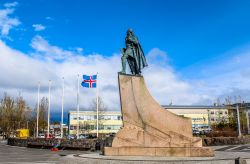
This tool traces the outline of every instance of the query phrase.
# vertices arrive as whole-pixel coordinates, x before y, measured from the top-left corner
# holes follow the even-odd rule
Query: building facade
[[[224,106],[193,106],[184,105],[186,106],[174,105],[163,105],[162,107],[170,111],[171,112],[181,116],[188,117],[192,119],[192,128],[209,128],[212,124],[222,122],[220,121],[228,122],[229,114],[228,107]],[[122,126],[122,115],[120,111],[107,111],[105,112],[101,112],[99,116],[99,134],[117,133]],[[79,134],[96,134],[97,131],[96,126],[97,123],[96,118],[96,111],[79,111]],[[68,114],[68,127],[70,135],[75,135],[77,130],[77,111],[70,111]]]
[[[188,117],[192,119],[192,126],[193,128],[200,127],[210,127],[211,124],[217,123],[221,121],[225,121],[228,122],[228,109],[224,106],[187,106],[169,105],[164,105],[163,107],[171,112],[181,116]]]
[[[104,112],[100,112],[99,115],[99,129],[98,133],[100,134],[104,134],[117,133],[118,131],[122,126],[122,119],[121,112],[119,111],[106,111]],[[79,114],[79,135],[84,134],[82,135],[89,134],[96,134],[97,132],[97,121],[96,112],[92,111],[80,111]],[[69,135],[76,135],[77,131],[77,112],[75,111],[70,111],[68,114]]]

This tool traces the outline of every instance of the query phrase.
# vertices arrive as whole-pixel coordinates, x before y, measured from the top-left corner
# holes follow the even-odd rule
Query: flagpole
[[[96,128],[97,132],[96,133],[98,139],[99,133],[99,97],[98,93],[99,95],[98,86],[100,84],[97,83],[98,79],[96,79],[96,92],[97,90],[96,94],[97,98],[96,96],[96,110],[97,120],[97,124]],[[98,77],[98,73],[97,71],[97,75]]]
[[[40,81],[38,84],[38,90],[37,103],[37,117],[36,130],[36,137],[38,137],[39,133],[39,113],[40,99]]]
[[[237,102],[236,108],[237,116],[237,120],[238,126],[237,124],[238,128],[238,135],[240,138],[242,134],[241,133],[241,129],[240,118],[239,107],[239,103]]]
[[[64,110],[64,76],[62,79],[62,103],[61,116],[61,138],[63,138],[63,120],[64,112],[63,114]]]
[[[77,80],[77,140],[79,137],[79,75],[78,73]]]
[[[51,80],[49,80],[49,92],[48,105],[48,121],[47,134],[47,138],[49,138],[50,128],[50,106],[51,92],[50,94],[51,90]]]

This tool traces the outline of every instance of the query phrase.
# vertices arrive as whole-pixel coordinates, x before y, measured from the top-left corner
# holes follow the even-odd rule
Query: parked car
[[[45,135],[41,133],[38,135],[38,138],[45,138]]]
[[[198,130],[193,129],[192,132],[193,134],[198,135],[200,134],[200,131]]]
[[[211,128],[207,128],[209,129],[205,129],[204,132],[206,134],[208,134],[212,132]]]
[[[45,137],[46,138],[55,138],[53,134],[46,135],[48,134],[46,132]]]
[[[68,135],[67,138],[70,139],[76,139],[76,136],[74,135]]]
[[[86,139],[87,137],[87,135],[81,134],[79,135],[79,139]]]

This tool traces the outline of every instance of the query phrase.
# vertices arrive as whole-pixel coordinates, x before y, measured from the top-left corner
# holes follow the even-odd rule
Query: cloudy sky
[[[125,46],[124,41],[127,28],[133,28],[145,52],[149,66],[142,71],[149,90],[154,97],[160,104],[165,105],[172,103],[176,105],[212,105],[219,98],[222,103],[226,97],[230,96],[233,101],[240,96],[243,101],[250,101],[250,20],[249,1],[243,1],[211,0],[207,1],[191,0],[162,1],[158,0],[138,1],[125,0],[91,1],[76,0],[72,1],[61,0],[19,1],[8,1],[2,0],[0,4],[0,97],[6,92],[12,96],[22,95],[28,102],[30,107],[34,108],[37,100],[37,88],[39,80],[41,84],[41,96],[48,96],[48,88],[49,80],[52,80],[52,95],[51,100],[52,112],[59,111],[61,106],[62,78],[65,77],[65,106],[67,110],[76,108],[77,75],[92,75],[98,73],[99,93],[108,109],[113,110],[120,110],[117,80],[117,72],[121,70],[120,55],[119,49]],[[80,109],[89,109],[96,93],[95,89],[80,88]]]

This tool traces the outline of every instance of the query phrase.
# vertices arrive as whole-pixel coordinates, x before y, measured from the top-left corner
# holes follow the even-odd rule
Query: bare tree
[[[4,97],[1,101],[1,126],[3,130],[4,134],[7,138],[11,135],[15,127],[14,120],[15,122],[14,118],[13,113],[14,115],[14,99],[11,97],[6,94],[8,93],[4,93]]]
[[[227,105],[231,105],[232,103],[232,97],[229,96],[225,98],[225,104]]]
[[[24,97],[18,96],[20,97],[17,97],[15,105],[15,112],[13,113],[14,117],[14,119],[16,122],[18,126],[18,129],[23,128],[25,128],[26,127],[27,115],[26,116],[27,112],[27,108],[28,110],[26,102],[23,98]]]
[[[47,120],[48,104],[48,99],[44,97],[43,97],[40,102],[39,109],[39,129],[44,133],[47,126]]]
[[[85,121],[83,122],[79,122],[80,126],[80,130],[81,134],[85,134],[85,135],[90,133],[91,130],[90,127],[91,124],[89,122]]]
[[[0,109],[1,111],[0,118],[1,116],[0,123],[0,127],[7,137],[13,136],[18,128],[25,128],[27,123],[27,111],[28,107],[26,102],[21,95],[16,98],[16,100],[12,97],[7,95],[7,93],[4,93],[4,96],[2,100],[1,101],[1,105]]]

